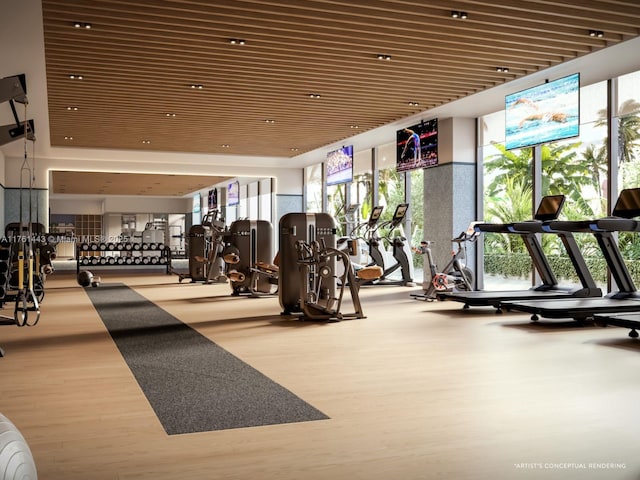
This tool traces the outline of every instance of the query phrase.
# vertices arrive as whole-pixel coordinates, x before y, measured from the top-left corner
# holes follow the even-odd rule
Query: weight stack
[[[248,293],[252,276],[251,268],[258,262],[263,262],[269,264],[273,262],[273,228],[270,222],[263,220],[238,220],[231,223],[228,245],[225,252],[231,247],[231,251],[237,254],[239,258],[239,262],[228,267],[244,275],[244,281],[232,281],[231,285],[235,294]],[[270,292],[271,286],[266,277],[259,279],[256,290],[260,292]]]

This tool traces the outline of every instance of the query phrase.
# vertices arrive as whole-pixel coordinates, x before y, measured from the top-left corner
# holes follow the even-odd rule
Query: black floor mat
[[[178,434],[327,419],[327,416],[278,384],[123,284],[104,284],[99,287],[86,289],[88,295],[167,433],[171,435]]]

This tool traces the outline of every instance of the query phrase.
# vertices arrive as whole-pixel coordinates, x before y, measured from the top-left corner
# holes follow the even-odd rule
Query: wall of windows
[[[373,197],[373,182],[372,153],[371,149],[354,153],[354,163],[353,180],[350,190],[350,201],[351,205],[358,205],[353,221],[357,224],[368,218],[371,212]]]
[[[618,171],[617,181],[619,189],[640,187],[640,72],[635,72],[618,78],[617,87],[617,100],[614,111],[613,120],[616,124],[617,140],[614,146],[617,150],[612,167],[617,167]],[[640,286],[640,236],[636,233],[623,233],[619,235],[618,241],[621,252],[628,265],[631,274],[636,286]]]
[[[491,223],[507,223],[526,220],[532,218],[532,201],[533,197],[532,182],[532,164],[531,149],[506,150],[504,146],[505,138],[505,111],[500,111],[480,118],[480,134],[483,169],[483,203],[484,221]],[[484,288],[493,290],[504,289],[505,283],[510,283],[509,289],[518,288],[525,288],[531,285],[531,276],[532,264],[521,239],[515,235],[488,233],[482,236],[484,251]]]
[[[396,144],[387,144],[372,150],[354,151],[353,179],[350,183],[328,186],[322,184],[322,163],[312,165],[305,168],[306,212],[326,211],[335,218],[339,236],[349,236],[353,228],[369,218],[373,206],[380,206],[384,208],[380,223],[391,219],[398,204],[409,203],[410,207],[405,222],[397,229],[391,232],[392,236],[404,236],[411,245],[418,245],[423,238],[423,192],[424,188],[423,171],[419,169],[399,174],[396,169]],[[412,260],[416,270],[413,275],[417,282],[422,281],[422,256],[418,255]],[[358,205],[353,216],[345,215],[351,206]],[[326,205],[322,208],[322,198],[325,191]],[[391,257],[391,245],[386,245],[389,257]],[[385,235],[389,232],[380,230],[378,234]]]
[[[564,194],[567,198],[562,219],[579,220],[606,216],[612,207],[609,197],[614,201],[619,189],[640,186],[639,140],[640,112],[640,73],[635,73],[607,82],[601,82],[580,88],[580,133],[578,137],[508,152],[504,147],[504,111],[481,117],[482,133],[481,137],[484,193],[484,221],[502,223],[531,217],[531,212],[541,195]],[[531,281],[532,266],[517,235],[484,235],[484,268],[486,288],[495,288],[498,284],[507,282],[511,285],[519,279]],[[559,280],[565,284],[577,283],[577,277],[559,239],[553,235],[542,235],[541,239],[545,252]],[[587,233],[575,233],[576,240],[598,285],[606,289],[608,282],[606,264],[594,236]],[[635,233],[620,233],[619,246],[626,260],[640,259],[640,241]],[[608,98],[614,99],[613,112],[617,137],[612,146],[613,161],[609,167],[608,159],[609,111]],[[640,267],[630,262],[630,269],[634,276],[640,277]]]
[[[323,186],[322,163],[319,163],[306,167],[304,171],[305,181],[305,207],[307,212],[323,212],[323,206],[322,198],[323,192]]]
[[[529,148],[505,150],[505,114],[504,109],[478,118],[478,155],[481,192],[479,221],[505,223],[531,219],[541,196],[562,193],[567,197],[562,218],[575,220],[600,217],[609,214],[619,190],[623,188],[640,187],[640,71],[618,78],[582,87],[580,93],[580,136]],[[425,170],[418,170],[402,173],[396,172],[395,143],[387,143],[370,150],[355,152],[353,183],[322,189],[322,162],[305,168],[307,211],[327,211],[339,217],[347,205],[359,204],[356,221],[365,221],[373,204],[384,206],[383,220],[390,219],[397,204],[408,201],[411,206],[404,233],[413,245],[417,245],[424,235],[423,204],[434,201],[424,190]],[[482,240],[483,289],[528,287],[537,282],[530,259],[520,237],[487,233]],[[542,246],[562,284],[569,285],[577,282],[577,277],[560,240],[553,235],[541,235]],[[606,287],[608,280],[606,266],[593,235],[576,233],[575,237],[599,286]],[[636,282],[640,282],[640,236],[634,233],[619,235],[619,244],[625,259],[639,262],[629,265]],[[609,166],[608,137],[611,131],[617,138],[611,143],[614,159]],[[610,117],[614,123],[609,127]]]

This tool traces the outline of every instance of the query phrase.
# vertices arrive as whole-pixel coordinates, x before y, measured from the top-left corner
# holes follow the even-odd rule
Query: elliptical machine
[[[192,226],[189,231],[188,239],[189,261],[189,274],[182,274],[172,271],[178,275],[180,284],[186,278],[191,278],[191,282],[218,283],[226,283],[228,279],[225,273],[225,262],[222,256],[225,243],[225,238],[229,233],[224,220],[220,211],[212,210],[205,215],[201,224]]]
[[[357,224],[355,220],[355,209],[357,209],[358,205],[348,207],[347,211],[347,215],[352,214],[347,217],[347,225],[348,236],[337,239],[337,248],[348,253],[351,261],[356,271],[365,266],[371,265],[369,251],[369,240],[376,228],[384,207],[380,206],[374,206],[367,221]],[[350,213],[353,207],[354,212]]]
[[[452,239],[452,242],[457,244],[457,249],[452,252],[452,257],[445,267],[439,272],[431,251],[431,246],[434,242],[426,241],[421,242],[420,252],[426,256],[429,267],[431,278],[428,284],[423,286],[424,290],[423,294],[411,294],[412,298],[428,301],[432,301],[436,299],[438,293],[456,291],[473,291],[474,276],[473,271],[466,265],[467,251],[467,243],[474,243],[480,234],[473,229],[473,222],[466,231],[461,232],[459,236]]]
[[[391,220],[380,223],[376,226],[381,210],[378,213],[378,217],[374,219],[370,218],[368,225],[369,235],[366,240],[369,247],[369,254],[372,260],[370,265],[378,265],[383,269],[383,273],[379,278],[362,282],[363,285],[391,285],[414,286],[413,278],[414,273],[411,248],[402,230],[402,225],[410,204],[404,203],[397,206]],[[396,280],[387,278],[399,269],[401,273],[401,279]],[[392,246],[392,261],[388,256],[385,246],[385,242]],[[399,236],[391,236],[398,227],[401,231]],[[377,232],[386,232],[380,236]],[[375,207],[380,209],[383,207]]]

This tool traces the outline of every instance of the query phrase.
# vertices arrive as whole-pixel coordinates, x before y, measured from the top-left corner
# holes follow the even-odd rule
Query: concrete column
[[[434,259],[440,269],[444,267],[450,259],[453,246],[451,239],[457,236],[468,227],[471,222],[476,220],[476,160],[475,150],[476,127],[475,118],[447,118],[438,120],[438,154],[439,162],[437,166],[425,169],[424,174],[424,239],[435,242],[432,248]],[[475,246],[468,246],[467,264],[475,271]],[[424,281],[430,281],[429,268],[425,267]]]

